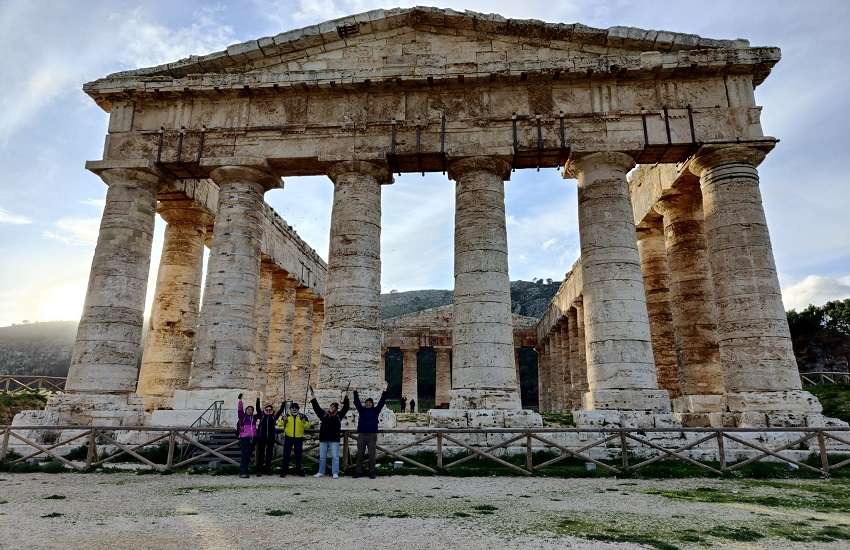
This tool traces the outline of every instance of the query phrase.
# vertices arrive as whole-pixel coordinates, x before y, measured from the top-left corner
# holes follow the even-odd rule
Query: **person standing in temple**
[[[238,418],[236,432],[239,441],[240,453],[240,478],[249,478],[248,474],[252,453],[257,432],[256,424],[257,418],[254,413],[254,407],[250,406],[243,408],[242,393],[238,394],[238,403],[237,408]]]
[[[400,413],[404,413],[406,408],[407,398],[403,395],[400,400]]]
[[[256,403],[256,409],[258,411],[258,420],[256,442],[256,471],[258,476],[271,473],[271,466],[277,435],[277,430],[276,423],[279,417],[283,414],[285,407],[285,399],[281,404],[279,410],[275,413],[272,404],[267,404],[264,409],[260,409],[260,400],[257,396]]]
[[[291,401],[288,412],[284,418],[283,425],[284,438],[283,447],[283,459],[279,477],[285,477],[289,469],[290,458],[294,449],[295,461],[295,474],[303,477],[305,474],[302,465],[303,443],[304,433],[310,426],[307,416],[299,411],[300,408],[297,402]]]
[[[358,434],[357,445],[357,464],[355,477],[362,476],[363,459],[368,447],[369,473],[370,479],[375,479],[376,475],[375,467],[377,438],[379,415],[385,403],[387,385],[386,381],[379,401],[376,407],[372,398],[368,398],[361,404],[356,386],[353,393],[355,406],[359,414],[357,430]]]
[[[323,477],[325,472],[328,450],[332,454],[332,479],[339,479],[339,455],[341,431],[341,422],[345,417],[349,409],[349,402],[348,395],[344,396],[342,410],[338,410],[338,402],[332,402],[327,411],[321,408],[314,394],[312,387],[310,387],[311,403],[314,411],[320,420],[319,440],[320,444],[319,467],[314,477],[319,478]]]

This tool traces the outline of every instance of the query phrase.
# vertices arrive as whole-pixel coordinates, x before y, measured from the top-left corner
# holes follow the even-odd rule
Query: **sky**
[[[76,320],[81,312],[106,186],[83,168],[85,161],[100,159],[109,116],[81,91],[82,84],[113,72],[173,61],[188,55],[209,53],[233,44],[380,7],[409,6],[419,2],[352,0],[244,0],[237,2],[150,0],[0,0],[0,211],[0,326],[27,321]],[[752,45],[780,46],[784,57],[756,94],[765,133],[782,140],[760,167],[761,186],[786,308],[790,309],[850,296],[850,103],[850,33],[846,33],[850,4],[847,0],[798,2],[786,0],[690,2],[647,0],[471,0],[463,2],[440,0],[440,7],[498,13],[504,16],[605,27],[622,25],[690,33],[712,38],[748,38]],[[382,190],[382,291],[452,287],[453,183],[438,173],[397,177],[396,183]],[[552,169],[516,171],[505,187],[511,279],[551,278],[560,281],[578,256],[576,185]],[[266,193],[266,200],[326,259],[332,187],[327,177],[287,178],[284,189]],[[151,300],[165,222],[157,218],[148,296]]]

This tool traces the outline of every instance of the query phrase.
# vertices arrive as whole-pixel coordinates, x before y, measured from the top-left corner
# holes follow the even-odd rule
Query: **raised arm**
[[[376,412],[380,412],[383,407],[384,407],[386,398],[386,391],[382,391],[380,398],[376,406]]]
[[[355,389],[353,392],[354,402],[355,408],[356,408],[358,412],[362,412],[363,407],[360,401],[358,391]]]
[[[257,395],[256,400],[255,413],[258,418],[261,419],[265,416],[265,414],[262,409],[260,399]]]
[[[321,419],[325,417],[325,411],[320,407],[318,402],[316,398],[312,398],[310,402],[316,415]]]
[[[278,410],[275,414],[275,421],[280,418],[280,417],[283,413],[285,410],[286,401],[284,400],[281,404]]]
[[[238,420],[241,422],[245,416],[243,403],[242,398],[241,399],[242,395],[241,393],[238,398],[237,408]]]
[[[342,408],[339,413],[340,417],[340,418],[344,418],[349,410],[350,406],[350,402],[349,401],[348,396],[344,396]]]

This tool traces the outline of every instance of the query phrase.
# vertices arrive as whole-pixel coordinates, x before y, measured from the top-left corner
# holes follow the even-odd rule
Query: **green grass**
[[[575,421],[571,412],[542,412],[541,415],[544,421],[544,426],[575,427]]]
[[[825,384],[821,385],[809,386],[804,389],[817,396],[823,406],[823,415],[850,422],[850,386],[844,385],[834,385]]]
[[[23,410],[42,410],[47,401],[47,395],[43,393],[33,392],[21,392],[12,394],[0,394],[0,424],[11,424],[14,415]]]

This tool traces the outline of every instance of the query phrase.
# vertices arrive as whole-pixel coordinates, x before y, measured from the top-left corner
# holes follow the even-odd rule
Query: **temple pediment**
[[[746,40],[718,40],[687,34],[623,27],[599,29],[577,24],[556,24],[533,20],[507,19],[497,15],[418,7],[401,9],[376,10],[230,46],[225,50],[153,67],[116,73],[85,85],[84,90],[108,110],[112,96],[126,94],[285,87],[328,88],[354,86],[482,79],[558,79],[585,78],[590,74],[622,78],[642,72],[650,75],[687,69],[690,73],[728,71],[753,73],[755,84],[761,81],[779,58],[778,48],[751,48]]]

